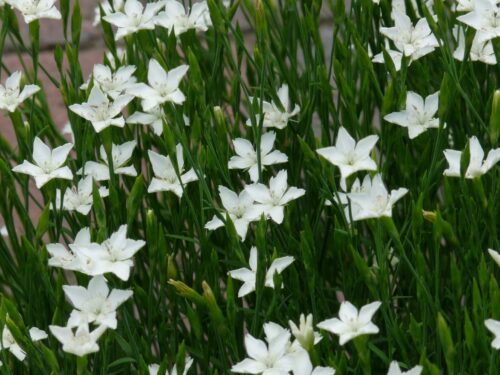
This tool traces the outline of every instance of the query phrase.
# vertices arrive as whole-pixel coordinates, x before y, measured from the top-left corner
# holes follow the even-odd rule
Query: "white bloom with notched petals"
[[[242,268],[230,271],[227,273],[234,279],[236,279],[244,282],[244,283],[238,292],[238,297],[243,297],[251,292],[255,291],[256,285],[257,261],[257,249],[254,245],[250,250],[249,263],[250,269],[246,268]],[[274,260],[266,273],[265,280],[265,286],[267,287],[274,288],[274,274],[276,273],[280,274],[286,268],[294,261],[294,257],[290,256],[285,256]]]
[[[176,150],[176,157],[179,174],[178,176],[170,157],[171,156],[163,156],[151,150],[147,151],[149,156],[155,177],[153,177],[147,191],[151,193],[165,191],[171,191],[181,198],[183,194],[183,185],[198,180],[198,176],[193,168],[184,173],[184,161],[182,145],[177,143]]]
[[[118,95],[115,100],[111,102],[103,93],[99,87],[95,86],[92,89],[87,102],[80,104],[73,104],[69,106],[69,109],[81,117],[91,122],[97,134],[109,126],[124,127],[125,121],[121,112],[130,102],[134,97],[130,95]]]
[[[33,144],[33,163],[29,162],[26,160],[21,164],[16,166],[12,169],[14,172],[26,174],[34,177],[36,185],[39,189],[52,179],[62,179],[71,180],[74,176],[68,167],[63,165],[66,161],[67,157],[74,144],[68,143],[51,150],[40,138],[36,137]]]
[[[133,165],[125,166],[130,159],[137,144],[136,140],[127,142],[120,145],[112,144],[111,155],[113,170],[114,174],[131,176],[133,177],[137,176],[137,171]],[[84,167],[77,171],[77,175],[90,175],[97,181],[106,181],[110,179],[110,175],[107,155],[104,146],[100,146],[100,155],[102,162],[89,161],[85,163]]]
[[[127,90],[128,93],[142,99],[142,106],[145,111],[149,111],[156,106],[169,102],[176,104],[182,104],[185,100],[185,96],[179,88],[180,83],[190,67],[186,65],[181,65],[166,72],[157,60],[151,58],[148,68],[148,85],[144,83],[138,83]]]
[[[237,138],[233,140],[233,145],[237,156],[232,156],[228,163],[228,169],[241,169],[248,170],[252,182],[257,182],[259,177],[259,169],[257,153],[252,144],[248,140],[241,138]],[[265,166],[288,162],[288,157],[284,154],[277,150],[272,151],[276,137],[275,132],[269,132],[262,135],[260,143],[260,161],[261,171],[263,171]]]
[[[81,325],[75,330],[71,327],[65,327],[50,325],[49,328],[53,336],[63,344],[63,351],[76,355],[81,357],[91,353],[98,352],[99,348],[97,341],[106,330],[108,328],[102,324],[92,331],[89,331],[89,325]]]
[[[339,168],[341,173],[341,187],[345,188],[345,182],[346,178],[359,171],[364,170],[373,171],[377,169],[375,161],[371,159],[370,154],[375,145],[378,140],[378,136],[374,135],[368,136],[362,139],[358,143],[354,140],[344,127],[341,127],[338,133],[335,146],[328,147],[317,149],[316,152],[325,158],[331,163]]]
[[[496,164],[500,161],[500,148],[490,150],[485,160],[484,157],[484,151],[476,136],[472,136],[469,140],[469,147],[470,155],[469,164],[465,173],[465,179],[473,179],[481,176],[485,174]],[[462,151],[447,149],[443,151],[443,152],[449,166],[443,173],[443,175],[451,177],[461,177],[460,166],[462,154]]]
[[[403,371],[401,370],[397,361],[392,361],[389,368],[388,373],[387,375],[420,375],[423,370],[423,367],[418,365],[407,371]]]
[[[226,214],[227,214],[233,223],[236,231],[240,237],[242,241],[245,239],[250,221],[247,216],[248,209],[253,206],[253,199],[244,189],[239,195],[224,186],[219,186],[218,188],[220,197]],[[215,215],[210,221],[205,224],[205,228],[209,230],[214,230],[223,226],[224,226],[224,222]]]
[[[56,0],[6,0],[5,2],[22,13],[23,16],[26,23],[30,23],[38,19],[44,18],[53,19],[61,19],[61,15],[59,11],[55,6]]]
[[[257,204],[250,208],[247,216],[253,221],[258,219],[263,214],[269,217],[278,224],[282,224],[284,217],[284,206],[293,200],[297,199],[305,194],[305,190],[300,188],[293,187],[289,187],[287,183],[287,170],[281,170],[275,177],[271,177],[268,188],[265,184],[258,183],[247,185],[245,189]]]
[[[262,104],[262,111],[264,116],[263,123],[263,128],[273,128],[282,129],[286,127],[289,120],[300,112],[300,107],[296,104],[292,110],[289,97],[289,90],[288,85],[284,84],[279,89],[277,94],[281,107],[278,103],[263,101]],[[251,127],[252,123],[250,117],[245,124]],[[256,116],[256,123],[259,124],[259,116]],[[250,97],[251,103],[255,98]],[[259,103],[261,102],[257,99],[255,99]]]
[[[166,28],[170,32],[173,30],[177,36],[191,29],[193,29],[198,32],[203,31],[201,32],[207,31],[212,24],[208,6],[206,1],[197,2],[193,4],[191,9],[186,12],[182,3],[175,0],[167,0],[165,3],[165,9],[155,17],[155,23],[160,26]]]
[[[438,111],[439,95],[439,91],[426,97],[425,99],[416,93],[411,91],[407,93],[405,110],[398,112],[394,112],[389,114],[384,117],[386,121],[408,128],[408,135],[411,140],[415,138],[430,128],[439,128],[439,119],[434,117]]]
[[[103,17],[104,20],[117,27],[118,29],[115,35],[115,40],[119,40],[125,36],[135,33],[140,30],[153,30],[155,27],[154,19],[157,14],[164,6],[164,1],[159,1],[147,3],[145,7],[143,5],[139,0],[126,0],[126,1],[123,7],[123,11],[117,11],[116,8],[114,13],[110,13]]]
[[[376,174],[372,180],[364,180],[363,192],[349,193],[347,196],[352,205],[357,207],[351,210],[352,218],[355,221],[363,220],[371,218],[392,217],[392,206],[408,192],[408,189],[402,188],[388,192],[383,182],[380,174]]]
[[[381,302],[377,301],[364,306],[359,310],[348,301],[343,301],[340,307],[339,314],[339,318],[332,318],[319,323],[317,326],[320,328],[330,332],[339,336],[339,343],[342,345],[354,338],[361,335],[374,334],[379,333],[379,328],[373,323],[371,321],[375,312],[381,307]]]
[[[403,12],[395,11],[393,15],[395,22],[395,27],[381,27],[380,32],[385,36],[393,41],[396,47],[403,55],[408,57],[413,61],[430,53],[440,45],[432,32],[426,19],[422,17],[414,27],[409,17]]]
[[[136,67],[131,65],[118,68],[116,72],[112,72],[111,68],[105,65],[97,64],[93,66],[92,79],[94,87],[98,87],[102,93],[110,97],[115,100],[117,98],[136,83],[136,79],[133,75],[136,70]],[[86,90],[89,83],[88,81],[79,88]]]
[[[130,270],[133,265],[133,257],[135,253],[145,246],[145,241],[141,240],[133,240],[126,237],[127,233],[127,225],[121,225],[118,230],[111,235],[111,237],[100,244],[92,243],[86,245],[76,244],[69,245],[72,252],[78,257],[81,267],[81,272],[91,276],[102,275],[106,273],[113,273],[122,280],[127,281],[130,275]]]
[[[5,81],[4,85],[0,85],[0,110],[6,110],[10,112],[14,112],[21,103],[28,98],[32,96],[40,90],[39,86],[31,84],[24,86],[21,91],[21,84],[22,72],[16,71],[9,76]]]
[[[161,105],[158,105],[145,112],[136,111],[130,116],[126,120],[127,123],[132,124],[138,124],[152,126],[154,134],[160,136],[163,132],[163,123],[165,118],[165,114]]]
[[[117,325],[116,312],[117,308],[132,296],[133,292],[130,290],[112,289],[110,293],[105,277],[100,275],[94,277],[90,280],[87,288],[80,286],[63,285],[63,289],[67,297],[75,309],[72,312],[67,324],[68,327],[76,327],[92,323],[106,326],[107,328],[116,329]]]
[[[2,339],[0,349],[5,349],[10,351],[18,360],[22,361],[26,358],[26,353],[19,345],[16,341],[11,332],[5,323],[2,333]]]
[[[247,333],[245,336],[245,347],[249,357],[231,367],[232,373],[243,373],[269,375],[288,375],[293,368],[293,357],[286,351],[289,345],[290,333],[288,330],[282,330],[282,333],[275,337],[266,340],[267,344],[263,341],[258,339]]]
[[[76,211],[84,215],[88,215],[92,207],[93,202],[92,189],[93,191],[92,176],[87,176],[79,181],[77,186],[66,190],[62,198],[62,209],[69,211]],[[61,190],[56,189],[56,207],[61,208]],[[109,193],[108,189],[104,187],[99,187],[99,193],[101,197],[107,197]]]

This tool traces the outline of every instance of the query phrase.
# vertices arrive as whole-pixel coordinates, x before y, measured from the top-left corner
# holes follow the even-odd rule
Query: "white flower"
[[[19,345],[14,338],[11,332],[5,323],[2,333],[2,341],[0,347],[0,349],[8,349],[18,360],[22,361],[26,358],[26,353]]]
[[[111,5],[109,1],[110,0],[106,0],[100,3],[100,4],[102,8],[104,15],[108,15],[113,13],[113,9],[116,12],[123,12],[124,8],[124,0],[113,0],[113,8]],[[95,9],[95,14],[93,24],[94,27],[100,24],[101,20],[100,6],[96,6]]]
[[[183,194],[183,185],[193,181],[197,181],[198,177],[193,168],[184,173],[184,162],[182,145],[177,143],[176,150],[176,156],[179,175],[178,177],[169,155],[166,157],[151,150],[148,151],[148,153],[155,176],[152,179],[147,191],[151,193],[163,191],[173,191],[180,199]]]
[[[6,110],[13,113],[16,109],[23,101],[32,96],[40,90],[39,86],[30,84],[24,86],[21,92],[20,86],[21,84],[22,72],[16,71],[9,76],[5,81],[4,85],[0,85],[0,110]]]
[[[347,301],[343,301],[340,307],[339,314],[340,319],[336,318],[329,319],[322,322],[317,325],[320,328],[326,330],[339,336],[339,343],[342,345],[354,338],[361,335],[374,334],[379,333],[379,328],[371,322],[372,317],[381,305],[381,302],[377,301],[364,306],[358,312],[357,308]]]
[[[483,162],[484,156],[484,151],[476,136],[472,136],[469,140],[470,159],[468,167],[465,173],[465,178],[468,179],[479,177],[487,173],[494,165],[500,161],[500,148],[490,150],[485,160]],[[443,151],[443,153],[450,167],[444,171],[442,175],[453,177],[460,177],[460,164],[462,153],[462,151],[447,149]]]
[[[36,327],[32,327],[29,331],[30,339],[34,342],[40,341],[45,339],[49,337],[48,336],[46,332]]]
[[[283,330],[281,334],[271,339],[267,338],[267,346],[264,341],[256,339],[251,335],[247,333],[245,336],[245,348],[249,357],[234,365],[230,370],[234,373],[244,373],[268,375],[288,375],[293,367],[293,357],[286,351],[289,345],[290,333],[288,330]]]
[[[152,127],[154,134],[160,136],[163,132],[163,122],[165,118],[165,114],[161,105],[159,105],[152,108],[148,112],[143,112],[137,111],[127,118],[126,122],[130,124],[137,124],[148,125]]]
[[[392,361],[389,368],[388,373],[387,375],[420,375],[423,370],[423,367],[418,365],[407,371],[402,372],[397,361]]]
[[[112,51],[110,51],[106,52],[105,57],[106,58],[108,62],[110,67],[114,70],[115,69],[120,65],[124,64],[124,63],[126,59],[126,51],[122,48],[118,47],[117,49],[116,47],[116,58]],[[116,4],[117,0],[115,0]]]
[[[72,327],[65,327],[50,325],[49,328],[51,332],[63,345],[63,351],[82,357],[81,356],[100,351],[97,341],[107,328],[103,325],[97,327],[97,328],[90,332],[88,325],[81,325],[74,332]]]
[[[248,140],[241,138],[237,138],[233,140],[233,145],[237,156],[232,156],[228,163],[228,169],[244,169],[249,171],[251,182],[257,182],[259,177],[259,170],[257,153],[252,144]],[[272,151],[276,136],[275,132],[269,132],[262,135],[260,143],[260,164],[263,172],[265,166],[288,162],[288,157],[284,154],[277,150]]]
[[[389,122],[408,128],[408,133],[410,140],[415,138],[430,128],[439,128],[439,119],[434,117],[438,110],[439,91],[426,97],[425,101],[421,96],[414,92],[408,91],[406,99],[406,107],[404,111],[391,113],[385,116],[384,119]]]
[[[80,104],[73,104],[69,106],[69,109],[81,117],[91,122],[94,128],[97,133],[110,126],[124,127],[125,121],[121,113],[133,98],[131,95],[119,95],[112,103],[103,93],[98,86],[94,86],[92,89],[87,102]]]
[[[63,288],[67,297],[75,308],[71,314],[67,324],[68,327],[76,327],[93,323],[106,326],[107,328],[116,329],[117,325],[116,312],[117,308],[132,296],[133,292],[130,290],[112,289],[110,293],[105,277],[101,275],[92,278],[89,282],[88,287],[64,285]]]
[[[385,36],[393,41],[397,49],[412,60],[416,60],[421,57],[433,51],[439,44],[432,32],[426,19],[422,17],[414,27],[409,17],[403,12],[395,11],[393,14],[395,21],[395,27],[381,27],[380,32]]]
[[[497,264],[499,267],[500,265],[500,254],[496,251],[492,249],[488,249],[488,252],[493,259]]]
[[[70,245],[70,248],[79,259],[81,267],[81,272],[91,276],[102,275],[109,272],[114,274],[122,280],[127,281],[130,275],[130,270],[133,265],[132,258],[136,252],[146,245],[143,240],[134,240],[126,238],[127,229],[127,225],[121,225],[117,231],[112,234],[110,238],[106,240],[101,244],[93,243],[85,245],[75,244]]]
[[[98,87],[102,93],[107,95],[115,100],[128,89],[136,83],[136,79],[133,75],[137,67],[131,65],[129,66],[123,66],[113,73],[110,67],[101,64],[97,64],[93,66],[92,78],[94,87]],[[89,82],[87,82],[79,88],[86,90]]]
[[[183,370],[182,375],[186,375],[188,371],[191,367],[193,363],[193,359],[188,356],[185,361],[184,372]],[[152,364],[148,366],[149,374],[150,375],[158,375],[158,373],[160,366],[157,364]],[[170,373],[167,369],[164,375],[178,375],[178,371],[176,366],[175,364]]]
[[[486,319],[484,323],[488,330],[492,332],[493,333],[495,337],[491,344],[491,346],[495,349],[500,349],[500,321],[499,321],[492,319]]]
[[[304,350],[300,350],[293,353],[292,354],[293,365],[292,369],[293,369],[292,373],[295,375],[335,375],[335,369],[328,367],[322,367],[320,366],[313,368],[313,366],[308,353]]]
[[[256,286],[257,258],[257,249],[254,245],[250,250],[249,263],[250,269],[246,268],[242,268],[230,271],[228,273],[231,277],[244,282],[244,283],[238,292],[238,297],[242,297],[254,291]],[[291,256],[285,256],[274,260],[266,273],[265,280],[265,286],[267,287],[274,288],[274,273],[282,274],[280,273],[291,264],[295,259]]]
[[[67,166],[62,166],[66,161],[66,159],[73,146],[71,143],[60,146],[52,150],[37,137],[35,137],[33,145],[33,153],[32,155],[34,164],[25,160],[22,164],[15,166],[12,170],[19,173],[27,174],[35,178],[36,185],[39,189],[52,179],[65,179],[70,180],[74,177],[71,171]]]
[[[306,318],[303,313],[302,315],[301,313],[299,327],[292,321],[290,319],[289,324],[290,328],[293,335],[301,346],[303,348],[307,351],[311,350],[313,346],[321,341],[322,337],[319,333],[314,331],[313,326],[313,314],[308,314]]]
[[[30,23],[35,20],[43,18],[56,19],[61,19],[61,15],[55,5],[56,0],[5,0],[5,2],[22,13],[23,16],[26,23]]]
[[[165,3],[165,10],[158,14],[155,19],[155,23],[160,26],[168,29],[169,33],[173,29],[176,36],[177,36],[191,29],[195,29],[197,32],[202,31],[207,31],[212,24],[208,6],[206,1],[199,2],[194,4],[189,12],[185,11],[183,4],[175,0],[167,0]]]
[[[76,211],[87,216],[91,209],[93,202],[92,190],[93,186],[92,184],[93,180],[91,175],[79,180],[77,188],[73,187],[65,191],[62,200],[62,209],[69,211]],[[56,205],[61,209],[61,190],[56,189]],[[109,191],[104,187],[100,187],[99,192],[101,197],[105,197],[109,195]]]
[[[47,253],[49,253],[50,257],[48,261],[49,266],[62,268],[66,270],[80,271],[82,270],[82,266],[78,257],[75,255],[63,245],[59,243],[46,244]],[[84,227],[77,234],[74,240],[74,245],[81,246],[90,245],[91,243],[90,231],[88,227]]]
[[[9,235],[8,231],[6,226],[5,225],[1,227],[0,228],[0,236],[4,237],[8,237]]]
[[[491,41],[479,42],[476,34],[472,42],[469,57],[471,61],[479,61],[488,64],[493,65],[497,64],[497,62],[492,42]],[[458,45],[456,49],[453,54],[454,58],[460,61],[464,61],[465,55],[465,34],[463,28],[455,27],[453,31],[454,35],[458,42]]]
[[[380,174],[376,174],[371,181],[366,179],[360,192],[349,193],[347,196],[350,201],[352,206],[358,206],[351,209],[352,219],[355,221],[363,220],[371,218],[392,217],[392,206],[409,191],[405,188],[401,188],[394,190],[389,194],[383,182]]]
[[[357,143],[351,136],[344,127],[341,127],[338,133],[335,146],[328,147],[317,149],[316,152],[327,159],[332,164],[339,167],[341,174],[341,186],[345,189],[345,179],[358,171],[364,170],[373,171],[377,169],[375,161],[370,158],[370,154],[375,145],[378,140],[378,136],[374,135],[369,136],[362,139]]]
[[[118,29],[115,36],[115,40],[119,40],[125,36],[132,34],[140,30],[153,30],[155,26],[154,22],[154,18],[158,12],[164,5],[164,1],[160,1],[147,3],[145,8],[139,0],[126,0],[125,4],[123,8],[123,12],[115,10],[115,12],[106,15],[102,19],[119,28]]]
[[[262,109],[264,117],[263,122],[263,128],[273,128],[282,129],[286,127],[290,118],[292,118],[300,112],[300,107],[296,104],[292,111],[290,103],[288,85],[284,84],[280,88],[277,93],[281,106],[274,102],[270,103],[266,101],[262,101]],[[245,124],[251,127],[252,123],[249,118]],[[256,116],[256,123],[259,124],[259,116]],[[251,103],[254,98],[250,98]],[[257,100],[257,104],[261,102]],[[284,108],[283,112],[280,108]]]
[[[143,83],[139,83],[129,88],[127,92],[142,99],[142,106],[145,111],[149,111],[153,108],[164,103],[169,102],[176,104],[182,104],[185,100],[185,96],[179,88],[180,82],[187,72],[190,66],[182,65],[166,72],[156,59],[151,59],[148,68],[148,80],[149,86]]]
[[[393,50],[386,46],[387,53],[388,53],[394,65],[396,71],[398,71],[401,69],[401,65],[403,56],[403,53],[399,52],[400,51]],[[385,63],[383,51],[373,57],[372,61],[376,63]],[[410,62],[411,64],[411,59]]]
[[[137,171],[133,165],[126,166],[125,164],[129,161],[137,144],[136,140],[127,142],[120,145],[112,144],[111,156],[114,174],[131,176],[133,177],[137,176]],[[77,175],[90,175],[97,181],[106,181],[110,179],[110,175],[107,155],[104,146],[100,146],[100,155],[102,162],[89,161],[85,163],[84,167],[77,171]]]
[[[248,209],[253,206],[253,200],[247,192],[244,189],[239,195],[224,186],[219,186],[218,188],[223,207],[225,208],[227,214],[233,223],[236,231],[240,237],[242,241],[245,239],[248,227],[250,221],[247,216]],[[223,226],[224,226],[224,222],[215,215],[210,221],[205,224],[205,228],[209,230],[214,230]]]
[[[500,10],[499,6],[495,0],[475,0],[475,6],[472,11],[464,15],[457,17],[457,20],[462,22],[471,27],[477,30],[476,39],[480,43],[500,37]]]
[[[263,214],[270,217],[276,224],[281,224],[284,218],[284,206],[291,201],[297,199],[305,194],[305,190],[294,187],[288,187],[287,180],[287,170],[281,170],[275,177],[271,177],[268,188],[266,185],[259,183],[247,185],[245,189],[257,204],[250,208],[247,216],[252,220],[255,220]]]

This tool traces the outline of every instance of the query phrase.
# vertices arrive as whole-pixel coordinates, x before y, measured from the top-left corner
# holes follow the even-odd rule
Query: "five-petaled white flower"
[[[6,0],[5,2],[21,12],[23,16],[26,23],[30,23],[35,20],[43,18],[54,19],[61,19],[61,15],[58,9],[54,5],[57,0]]]
[[[480,42],[478,41],[477,32],[471,44],[469,55],[470,61],[479,61],[491,65],[496,65],[497,61],[493,47],[492,41],[488,41]],[[465,39],[465,33],[463,28],[454,27],[453,32],[458,44],[453,54],[454,58],[460,61],[464,61],[465,57],[466,50]]]
[[[286,352],[289,345],[290,333],[288,330],[283,330],[279,335],[271,339],[266,337],[267,345],[264,341],[257,339],[248,333],[245,336],[245,348],[249,357],[231,367],[232,373],[244,373],[268,375],[288,375],[293,368],[293,358],[291,354]]]
[[[245,189],[257,204],[249,208],[247,216],[253,221],[258,219],[263,214],[269,217],[278,224],[282,224],[284,217],[284,206],[291,201],[297,199],[305,194],[305,190],[300,188],[292,187],[288,187],[287,180],[287,170],[280,170],[276,176],[270,178],[269,187],[260,183],[256,183],[246,186]]]
[[[26,358],[26,353],[19,345],[16,341],[11,332],[5,323],[2,333],[2,339],[0,349],[6,349],[10,351],[18,360],[22,361]]]
[[[488,330],[492,332],[495,336],[493,342],[492,340],[491,346],[495,349],[500,349],[500,321],[492,319],[486,319],[484,323]]]
[[[406,107],[404,111],[391,113],[385,116],[384,119],[389,122],[408,128],[408,135],[411,140],[415,138],[430,128],[439,128],[439,119],[434,117],[438,109],[439,91],[426,97],[425,100],[418,94],[411,91],[407,93],[406,102]]]
[[[82,272],[82,266],[78,257],[70,250],[69,250],[63,245],[59,243],[53,243],[45,245],[50,257],[47,262],[49,266],[63,268],[62,269]],[[80,230],[75,237],[74,242],[70,247],[71,248],[74,244],[76,249],[80,246],[86,246],[91,244],[91,239],[89,227],[85,227]]]
[[[33,153],[32,155],[34,164],[25,160],[22,164],[15,166],[12,170],[19,173],[27,174],[35,178],[36,185],[39,189],[52,179],[65,179],[70,180],[74,177],[71,171],[67,166],[62,166],[66,161],[67,157],[73,146],[71,143],[67,143],[52,150],[39,138],[35,137],[33,145]]]
[[[339,167],[341,174],[341,186],[344,190],[346,186],[345,179],[358,171],[364,170],[373,171],[378,168],[374,160],[370,158],[370,154],[375,145],[378,140],[378,136],[374,135],[368,136],[362,139],[357,143],[351,136],[343,126],[339,130],[335,146],[328,147],[317,149],[316,152],[327,159],[332,164]]]
[[[207,31],[212,24],[208,6],[206,1],[199,2],[192,5],[190,11],[186,12],[182,3],[176,0],[167,0],[165,3],[165,10],[161,12],[156,16],[155,21],[156,24],[169,30],[169,32],[174,31],[176,36],[177,36],[191,29],[197,31]]]
[[[476,136],[472,136],[469,140],[469,145],[470,155],[469,164],[465,174],[465,179],[473,179],[481,176],[485,174],[496,164],[500,161],[500,148],[490,150],[485,160],[483,162],[484,156],[484,151]],[[443,151],[443,152],[449,166],[443,173],[443,175],[451,177],[461,177],[460,166],[462,154],[462,151],[447,149]]]
[[[457,17],[457,20],[462,22],[471,27],[477,30],[476,39],[480,43],[500,37],[500,6],[496,0],[475,0],[474,10],[464,15]]]
[[[130,290],[112,289],[110,293],[105,277],[101,275],[93,277],[90,281],[87,288],[80,286],[63,285],[63,289],[67,297],[71,302],[75,309],[73,310],[67,323],[67,327],[76,327],[92,323],[106,326],[107,328],[116,329],[117,325],[116,312],[117,308],[132,296],[133,292]]]
[[[71,327],[65,327],[50,325],[49,328],[51,332],[63,345],[63,351],[82,357],[82,356],[99,351],[99,346],[96,342],[106,330],[107,326],[101,325],[92,331],[89,331],[89,325],[81,325],[75,330]]]
[[[184,369],[182,373],[182,375],[186,375],[188,371],[191,367],[193,363],[193,359],[188,356],[185,360],[185,364]],[[157,364],[152,364],[148,366],[149,374],[150,375],[158,375],[158,370],[159,372],[160,366]],[[167,369],[164,375],[178,375],[178,370],[176,365],[175,364],[170,373]]]
[[[439,44],[436,38],[432,32],[426,19],[422,17],[414,27],[409,17],[404,12],[394,11],[393,15],[395,22],[395,27],[381,27],[380,32],[385,36],[393,41],[397,49],[405,56],[409,57],[413,61],[432,52]]]
[[[237,138],[233,140],[234,149],[237,155],[236,156],[232,156],[228,163],[228,169],[244,169],[249,171],[251,182],[257,182],[259,178],[259,169],[257,152],[250,141],[242,138]],[[260,160],[261,172],[263,171],[265,166],[288,162],[288,156],[277,150],[272,151],[276,136],[275,132],[269,132],[262,135],[260,143]]]
[[[111,102],[96,85],[92,89],[87,102],[80,104],[73,104],[69,106],[69,109],[81,117],[91,122],[94,128],[97,133],[110,126],[124,127],[125,121],[121,113],[133,98],[131,95],[118,95],[115,100]]]
[[[165,118],[165,114],[161,105],[158,105],[145,112],[136,111],[130,116],[125,121],[130,124],[135,124],[148,125],[152,127],[154,134],[160,136],[163,132],[163,122]]]
[[[92,176],[87,176],[79,181],[77,186],[66,190],[62,198],[62,207],[61,204],[61,190],[56,189],[56,207],[58,207],[68,211],[76,211],[86,216],[91,210],[93,202],[92,190],[93,186],[93,180]],[[104,187],[99,187],[99,193],[101,197],[105,197],[109,195],[108,189]]]
[[[225,211],[233,223],[236,231],[240,237],[242,241],[245,239],[250,220],[247,216],[248,209],[253,205],[253,199],[244,189],[239,195],[224,186],[219,186],[218,188],[220,197]],[[215,215],[212,219],[205,224],[205,228],[209,230],[214,230],[223,226],[224,226],[224,222]]]
[[[379,328],[375,324],[371,322],[373,316],[381,305],[381,302],[377,301],[364,306],[359,310],[348,301],[341,302],[339,313],[339,319],[337,318],[328,319],[316,325],[320,328],[328,331],[339,336],[339,343],[342,345],[354,338],[361,335],[376,334],[379,332]]]
[[[103,19],[118,28],[115,36],[115,40],[119,40],[125,36],[135,33],[140,30],[153,30],[155,27],[154,19],[157,14],[164,5],[164,1],[160,1],[147,3],[145,8],[139,0],[126,0],[125,4],[123,8],[123,12],[115,9],[114,13],[107,14]]]
[[[264,116],[263,123],[263,128],[273,128],[282,129],[287,126],[289,119],[297,115],[300,111],[300,107],[296,104],[292,111],[289,96],[289,90],[288,85],[284,84],[279,88],[277,95],[280,103],[262,101],[262,111]],[[251,127],[252,123],[250,117],[245,124]],[[255,116],[257,125],[260,121],[259,116]],[[251,97],[249,101],[253,102],[255,98]],[[256,99],[256,103],[260,103],[260,100]]]
[[[145,246],[145,241],[141,240],[133,240],[126,237],[127,231],[127,225],[121,225],[118,230],[111,235],[111,237],[100,244],[92,243],[86,245],[76,244],[70,245],[70,249],[79,259],[81,269],[79,271],[88,275],[93,276],[102,275],[106,273],[112,273],[122,280],[127,281],[130,275],[130,270],[133,265],[133,257],[135,253]]]
[[[156,59],[151,59],[148,68],[148,81],[149,85],[142,83],[135,84],[127,90],[128,93],[142,99],[142,106],[145,111],[149,111],[159,105],[169,102],[176,104],[182,104],[185,100],[185,96],[179,88],[180,83],[182,79],[186,74],[189,68],[189,65],[181,65],[167,72]]]
[[[254,291],[256,287],[257,259],[257,249],[254,245],[250,250],[249,263],[250,269],[246,268],[242,268],[230,271],[228,273],[231,277],[244,282],[244,283],[238,292],[238,297],[242,297]],[[265,286],[267,287],[274,288],[274,274],[276,273],[280,274],[286,268],[294,261],[294,257],[290,256],[286,256],[284,257],[278,258],[273,261],[266,273],[265,280]]]
[[[397,361],[392,361],[389,368],[388,373],[387,375],[420,375],[423,369],[423,367],[418,365],[412,368],[407,371],[403,371],[401,370]]]
[[[136,79],[133,75],[137,67],[131,65],[118,68],[117,72],[112,72],[111,68],[105,65],[97,64],[93,66],[92,79],[94,87],[98,87],[102,93],[110,97],[115,100],[117,98],[133,85],[136,83]],[[90,80],[80,87],[81,89],[86,90]]]
[[[118,145],[112,144],[111,155],[113,169],[113,173],[135,177],[137,175],[137,171],[133,165],[126,166],[125,164],[129,161],[137,144],[135,140]],[[90,175],[97,181],[106,181],[110,179],[110,175],[107,155],[104,146],[100,146],[100,155],[102,162],[89,161],[85,163],[84,167],[77,171],[77,175]]]
[[[36,93],[40,90],[40,87],[36,85],[31,84],[23,86],[23,90],[20,89],[22,74],[20,71],[16,71],[9,76],[6,80],[4,85],[0,85],[0,110],[6,110],[13,113],[16,109],[22,102]]]
[[[151,150],[147,151],[149,156],[155,177],[153,177],[147,191],[150,193],[165,191],[172,191],[180,198],[182,197],[184,188],[182,187],[187,183],[198,180],[198,176],[193,168],[184,173],[184,164],[183,149],[181,144],[177,144],[176,149],[176,156],[179,175],[178,176],[170,157],[171,156],[163,156]]]

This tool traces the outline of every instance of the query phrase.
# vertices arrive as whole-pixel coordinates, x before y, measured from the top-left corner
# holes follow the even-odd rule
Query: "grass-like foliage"
[[[3,225],[0,241],[0,292],[1,372],[7,374],[217,374],[244,373],[269,375],[386,374],[499,374],[500,364],[500,278],[500,167],[500,68],[500,8],[495,0],[450,1],[328,0],[210,0],[199,2],[117,0],[99,2],[95,21],[107,50],[88,78],[83,75],[79,59],[83,0],[3,0],[0,9],[0,56],[9,45],[20,59],[17,73],[1,63],[0,108],[17,139],[9,139],[0,130],[0,214]],[[64,42],[52,49],[58,71],[50,71],[40,63],[40,35],[44,33],[42,18],[58,19]],[[66,106],[68,127],[54,123],[51,102],[44,86],[55,85]],[[22,23],[29,23],[29,37],[23,37]]]

